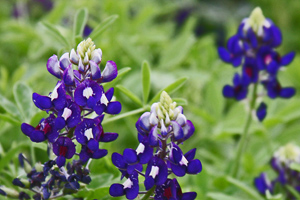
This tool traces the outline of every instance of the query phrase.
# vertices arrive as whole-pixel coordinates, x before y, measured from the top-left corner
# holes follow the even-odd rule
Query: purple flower
[[[138,195],[139,191],[138,176],[137,172],[133,172],[127,179],[123,184],[114,184],[110,186],[109,192],[111,196],[116,197],[126,195],[126,198],[129,199],[135,199]]]
[[[188,152],[184,155],[183,154],[181,150],[176,144],[172,143],[172,147],[171,148],[169,157],[170,161],[170,165],[172,170],[175,175],[180,177],[185,175],[186,173],[191,174],[197,174],[201,172],[202,170],[202,165],[199,159],[194,159],[196,149],[193,149]]]
[[[100,99],[102,95],[103,91],[103,89],[95,82],[91,80],[85,80],[77,87],[74,94],[74,98],[76,103],[81,106],[86,106],[90,108],[93,108]]]
[[[182,200],[194,200],[197,196],[196,192],[190,192],[182,193],[182,191],[177,179],[173,178],[175,179],[167,179],[167,180],[163,185],[155,187],[155,194],[154,199],[157,200],[171,200],[175,199]]]
[[[166,164],[162,159],[157,156],[153,156],[149,163],[148,164],[146,171],[144,184],[145,184],[146,191],[147,190],[151,189],[154,185],[160,186],[161,185],[167,180],[168,172],[168,168]]]
[[[83,145],[82,146],[81,151],[79,155],[80,156],[80,160],[84,163],[88,161],[88,159],[92,158],[95,159],[99,159],[107,155],[107,153],[108,153],[106,149],[99,149],[99,146],[98,149],[93,149],[93,150],[88,147],[89,146]]]
[[[48,142],[54,142],[56,138],[57,138],[59,134],[58,130],[54,127],[55,116],[52,113],[48,118],[44,119],[42,119],[38,125],[34,128],[34,127],[26,123],[24,123],[21,125],[21,129],[23,133],[27,136],[34,142],[41,142],[47,139],[50,141]]]
[[[121,110],[121,103],[117,101],[111,101],[114,93],[114,88],[110,88],[106,93],[102,93],[102,95],[100,99],[93,108],[95,112],[99,115],[100,115],[104,112],[110,114],[119,114]]]
[[[269,190],[270,193],[273,193],[273,186],[269,180],[267,179],[267,175],[265,173],[261,173],[259,177],[255,178],[254,183],[257,189],[261,194],[265,195],[267,190]]]
[[[68,128],[72,128],[76,126],[81,120],[81,110],[79,106],[75,103],[72,103],[70,100],[68,104],[63,110],[58,111],[58,116],[55,121],[55,125],[56,129],[60,130],[64,128],[66,125]]]
[[[260,121],[264,121],[262,120],[266,117],[267,111],[266,112],[267,105],[263,102],[261,102],[256,112],[256,115],[259,120]]]
[[[233,86],[227,85],[224,86],[223,91],[223,95],[228,98],[234,98],[239,101],[245,98],[246,98],[248,92],[248,88],[249,82],[250,81],[248,76],[240,76],[240,75],[236,73],[233,79]]]
[[[273,99],[277,97],[286,98],[290,98],[295,95],[296,90],[292,87],[285,87],[283,88],[278,81],[276,77],[270,77],[268,80],[264,81],[263,82],[264,85],[267,91],[268,96]]]
[[[53,150],[54,154],[58,156],[56,160],[56,165],[57,163],[58,167],[61,167],[65,165],[65,162],[66,158],[68,159],[72,158],[75,153],[75,145],[70,138],[66,137],[59,137],[53,144]]]

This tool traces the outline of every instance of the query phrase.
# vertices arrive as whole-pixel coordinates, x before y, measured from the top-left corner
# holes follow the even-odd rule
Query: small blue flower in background
[[[224,87],[223,92],[224,97],[229,98],[234,98],[239,101],[247,98],[250,85],[261,83],[264,87],[269,97],[273,99],[277,97],[286,98],[291,98],[295,93],[295,89],[292,87],[281,87],[277,77],[278,71],[291,63],[295,56],[295,52],[291,52],[283,56],[282,56],[274,49],[282,43],[282,37],[280,29],[269,19],[264,17],[260,8],[255,8],[252,12],[249,18],[245,18],[241,23],[236,34],[229,39],[227,43],[227,48],[221,47],[218,48],[218,52],[220,57],[223,61],[231,64],[235,67],[242,65],[242,76],[235,74],[233,84],[233,86],[227,85]],[[262,121],[266,115],[260,114],[258,117],[259,121]],[[266,104],[264,104],[264,108],[266,111]],[[257,114],[261,113],[258,109]]]
[[[59,58],[55,55],[51,56],[47,63],[47,70],[55,77],[59,79],[52,92],[45,96],[35,93],[32,96],[34,104],[40,109],[47,112],[49,116],[41,121],[36,127],[26,123],[21,124],[21,131],[34,142],[40,142],[47,141],[49,146],[49,151],[54,153],[57,158],[52,159],[44,164],[44,169],[32,169],[27,176],[30,180],[30,187],[36,186],[40,188],[37,192],[37,200],[41,195],[44,199],[53,198],[64,188],[75,191],[79,189],[79,181],[88,184],[91,180],[88,174],[88,170],[82,175],[82,165],[86,163],[89,159],[98,159],[107,155],[107,150],[99,148],[101,142],[110,142],[117,139],[118,133],[104,132],[103,128],[101,124],[106,113],[111,114],[118,114],[121,110],[121,105],[119,101],[113,101],[114,88],[111,88],[105,92],[102,83],[111,81],[116,78],[118,73],[116,64],[112,61],[107,62],[105,68],[101,71],[99,65],[102,58],[102,50],[96,48],[92,40],[89,38],[83,41],[77,46],[77,50],[72,49],[70,53],[65,53]],[[67,166],[68,170],[65,169],[66,159],[72,159],[74,155],[80,156],[78,161],[73,161],[73,167],[68,162]],[[15,180],[14,185],[23,186],[20,181]],[[76,152],[76,145],[81,145],[79,152]],[[93,118],[89,116],[95,112],[98,116]],[[57,164],[60,171],[54,170]],[[66,184],[57,184],[62,181]],[[56,186],[58,191],[53,190]],[[51,176],[50,180],[47,176]]]
[[[274,154],[271,160],[270,164],[273,169],[276,173],[277,177],[271,181],[268,178],[266,173],[261,173],[259,177],[255,178],[254,183],[256,188],[262,195],[266,195],[268,193],[275,195],[280,192],[285,195],[285,199],[292,199],[290,200],[297,199],[291,191],[286,188],[289,187],[293,188],[296,192],[300,193],[300,186],[299,182],[300,172],[294,165],[300,165],[300,148],[292,144],[288,144],[279,148]]]
[[[186,174],[199,174],[202,170],[202,165],[199,159],[194,159],[196,151],[195,148],[184,154],[178,145],[183,143],[193,135],[195,129],[191,121],[186,119],[181,106],[176,106],[176,104],[164,90],[160,97],[160,102],[152,104],[150,112],[143,113],[136,123],[136,127],[138,132],[138,136],[139,144],[136,150],[132,149],[125,149],[123,155],[116,153],[112,153],[112,163],[118,168],[122,174],[121,179],[128,178],[123,184],[113,184],[110,188],[110,195],[114,197],[126,195],[126,199],[134,199],[140,194],[148,194],[156,200],[166,199],[188,199],[193,200],[198,195],[194,192],[182,193],[179,185],[176,179],[169,179],[168,176],[172,174],[182,177]],[[139,191],[138,175],[143,176],[144,184],[146,191]]]

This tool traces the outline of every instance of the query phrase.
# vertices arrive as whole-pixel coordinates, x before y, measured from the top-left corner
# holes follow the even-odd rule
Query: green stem
[[[149,200],[149,198],[153,193],[155,189],[155,186],[154,186],[149,190],[148,191],[143,197],[141,200]]]
[[[246,141],[248,134],[250,125],[252,121],[252,112],[255,107],[256,98],[257,86],[257,82],[254,86],[253,90],[252,97],[250,105],[250,110],[247,117],[246,123],[244,127],[242,135],[238,145],[237,153],[235,159],[233,168],[232,173],[232,177],[236,178],[238,174],[238,172],[240,165],[241,158],[245,147]]]
[[[108,119],[103,121],[102,124],[106,124],[119,119],[127,117],[131,115],[137,114],[142,112],[146,111],[146,108],[138,108],[140,109],[132,110],[132,111],[121,114],[114,117],[112,117]]]

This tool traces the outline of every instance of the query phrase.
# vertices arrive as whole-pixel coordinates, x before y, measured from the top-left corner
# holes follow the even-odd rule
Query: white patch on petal
[[[188,164],[188,160],[184,157],[186,156],[182,155],[182,158],[180,162],[179,163],[180,165],[184,165],[187,166]]]
[[[89,141],[91,138],[95,138],[93,137],[92,128],[88,128],[90,129],[85,130],[84,134],[87,138]]]
[[[129,178],[124,182],[123,187],[124,185],[124,189],[129,188],[131,188],[133,185],[133,183]]]
[[[58,98],[58,91],[57,91],[61,84],[60,82],[59,85],[58,83],[52,92],[50,96],[51,100],[52,102],[53,100]]]
[[[64,108],[64,110],[62,116],[66,121],[72,114],[72,110],[68,108]]]
[[[141,143],[140,143],[136,150],[137,155],[139,155],[139,154],[144,152],[145,148],[145,145]]]
[[[101,99],[100,100],[101,104],[105,104],[107,106],[109,102],[105,94],[106,93],[102,93]]]
[[[157,125],[158,124],[158,120],[155,113],[151,113],[149,120],[151,125]]]
[[[154,177],[153,178],[154,180],[157,175],[158,175],[159,171],[159,167],[157,166],[152,166],[151,171],[149,175],[150,176]]]
[[[93,95],[93,91],[91,87],[86,87],[83,91],[83,96],[87,98],[88,100],[90,96],[91,97]]]

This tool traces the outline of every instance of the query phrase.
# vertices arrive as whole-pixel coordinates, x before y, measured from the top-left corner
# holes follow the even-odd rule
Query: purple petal
[[[120,102],[118,101],[112,101],[114,102],[110,102],[107,106],[105,112],[109,114],[119,114],[121,111],[122,107]]]
[[[74,85],[75,81],[74,80],[74,73],[72,68],[72,64],[70,64],[66,69],[63,74],[63,80],[65,84],[70,85]]]
[[[92,158],[97,159],[99,159],[107,155],[108,151],[107,153],[107,150],[103,149],[101,149],[97,150],[97,151],[93,153]]]
[[[108,89],[105,94],[106,97],[109,102],[110,102],[113,96],[114,92],[114,88],[113,87],[109,89]]]
[[[231,56],[229,52],[223,47],[219,47],[218,50],[219,57],[225,62],[229,62],[227,63],[231,62]]]
[[[157,125],[155,125],[151,130],[149,134],[149,145],[152,146],[158,146],[159,142],[158,144],[158,132]]]
[[[188,193],[183,193],[181,199],[182,200],[192,200],[196,199],[197,195],[197,193],[195,192],[186,192]]]
[[[281,96],[279,97],[286,98],[290,98],[295,95],[295,88],[289,87],[285,87],[287,88],[282,88],[279,95]]]
[[[285,55],[281,58],[281,64],[285,66],[285,65],[289,65],[291,63],[295,56],[295,52],[291,52]]]
[[[146,178],[144,182],[145,188],[146,190],[150,190],[154,185],[155,184],[154,179],[150,176]]]
[[[30,137],[31,133],[36,129],[34,127],[26,123],[22,123],[21,128],[22,131],[25,135]]]
[[[102,74],[102,82],[109,82],[116,78],[118,74],[116,63],[112,61],[107,61],[107,62]]]
[[[227,98],[233,98],[234,96],[234,91],[233,87],[229,85],[225,85],[223,89],[223,96]]]
[[[149,119],[150,115],[150,112],[146,112],[144,113],[143,113],[141,117],[139,119],[139,126],[143,129],[147,131],[150,131],[150,126],[151,128]]]
[[[103,134],[103,135],[100,139],[101,142],[110,142],[116,140],[118,136],[118,133],[107,132]]]
[[[121,169],[125,169],[127,168],[127,164],[125,162],[122,155],[118,153],[113,153],[112,156],[112,161],[115,166]]]
[[[65,162],[66,160],[64,156],[58,156],[56,160],[56,163],[59,168],[65,165]]]
[[[138,158],[135,150],[128,148],[129,149],[125,149],[123,152],[123,157],[126,163],[127,162],[129,164],[134,164],[138,162]]]
[[[171,121],[173,129],[175,140],[175,141],[180,140],[184,136],[182,128],[177,122],[173,121]]]
[[[173,164],[171,162],[171,168],[173,173],[177,176],[181,177],[185,175],[187,170],[187,167],[185,165],[181,165],[177,164],[179,165]]]
[[[99,148],[99,143],[94,139],[90,139],[87,144],[89,149],[91,149],[93,151],[97,151]]]
[[[95,114],[101,115],[103,113],[106,108],[105,104],[101,104],[100,100],[99,102],[97,102],[95,106],[94,105],[93,110],[97,113]]]
[[[100,48],[99,48],[97,49],[96,49],[92,52],[91,59],[93,61],[97,64],[99,64],[101,62],[102,58],[102,52]]]
[[[201,172],[202,170],[202,165],[200,161],[201,160],[196,159],[194,160],[193,160],[188,163],[187,172],[187,173],[192,174],[197,174]]]
[[[101,72],[99,66],[94,61],[90,60],[89,62],[91,71],[92,79],[95,80],[99,79],[101,76]]]
[[[36,106],[37,107],[42,110],[50,109],[52,107],[52,103],[50,98],[49,97],[40,95],[36,93],[33,93],[32,96],[33,101]]]
[[[242,60],[242,57],[240,56],[239,56],[232,58],[232,62],[231,60],[233,66],[236,67],[237,67],[241,64]]]
[[[125,194],[124,190],[124,186],[121,184],[114,184],[110,186],[109,193],[111,196],[116,197],[123,196]]]
[[[44,132],[36,130],[32,132],[30,136],[30,139],[34,142],[41,142],[46,140],[46,136],[45,136]]]
[[[61,71],[59,66],[59,62],[57,57],[58,56],[54,55],[52,56],[48,59],[47,66],[47,70],[53,75],[60,79],[61,77]]]
[[[60,58],[59,64],[61,69],[64,70],[71,64],[70,61],[69,57],[69,53],[64,53]]]
[[[190,161],[194,159],[196,152],[196,148],[195,148],[193,149],[192,149],[189,151],[184,155],[187,160]]]
[[[267,107],[265,103],[263,102],[261,102],[256,112],[256,115],[260,122],[261,121],[265,118],[265,117],[267,113],[266,109]]]
[[[62,117],[57,117],[55,120],[55,128],[58,130],[60,130],[64,128],[66,124],[64,118]]]
[[[187,120],[185,126],[182,127],[184,135],[184,140],[186,140],[192,136],[195,130],[195,128],[193,124],[190,120]]]

